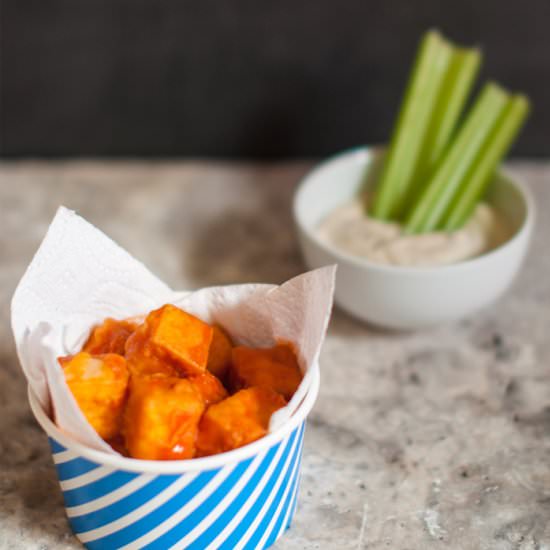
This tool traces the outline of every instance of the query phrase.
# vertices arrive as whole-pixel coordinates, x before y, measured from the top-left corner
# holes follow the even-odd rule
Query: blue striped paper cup
[[[257,549],[270,547],[290,526],[295,511],[299,484],[303,438],[307,416],[316,400],[319,388],[319,373],[316,367],[310,387],[301,405],[287,423],[258,441],[233,451],[209,457],[178,461],[157,461],[132,459],[104,453],[84,446],[59,430],[42,409],[33,392],[29,390],[30,405],[37,420],[48,435],[70,525],[77,538],[89,549],[131,548],[172,549]]]

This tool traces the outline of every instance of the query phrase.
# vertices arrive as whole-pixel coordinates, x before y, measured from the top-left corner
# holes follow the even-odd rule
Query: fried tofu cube
[[[189,380],[152,375],[132,377],[130,382],[128,402],[124,413],[122,430],[127,450],[132,458],[164,460],[193,458],[195,451],[195,445],[198,429],[198,424],[205,407],[203,399]]]
[[[186,373],[193,374],[197,371],[201,372],[205,371],[208,357],[209,350],[213,335],[213,328],[196,317],[174,306],[167,305],[162,308],[156,323],[152,328],[151,337],[151,342],[154,346],[174,359],[183,366]]]
[[[82,350],[94,355],[112,353],[124,355],[125,351],[125,345],[128,338],[137,328],[137,323],[127,320],[116,320],[108,317],[103,323],[94,327],[87,341],[84,345]]]
[[[155,349],[151,345],[149,340],[146,326],[142,324],[131,336],[127,341],[125,354],[130,372],[133,376],[164,375],[170,377],[178,377],[181,371],[175,366],[174,361],[167,357],[163,359],[159,358],[155,353]]]
[[[226,373],[231,363],[232,349],[232,344],[227,334],[219,327],[215,325],[213,328],[213,336],[208,356],[207,369],[218,378],[223,380]]]
[[[214,328],[196,317],[172,305],[166,305],[148,314],[144,324],[126,341],[126,356],[133,363],[137,355],[153,356],[181,370],[183,374],[190,375],[198,374],[205,371]]]
[[[119,433],[122,414],[126,398],[129,375],[125,359],[121,356],[116,354],[108,354],[93,356],[86,352],[81,352],[71,357],[59,358],[67,384],[85,417],[100,436],[105,440],[112,439]]]
[[[149,357],[138,357],[128,361],[128,367],[132,376],[149,376],[154,375],[175,378],[180,377],[181,371],[174,366],[153,356]]]
[[[203,399],[206,406],[222,401],[229,395],[228,394],[225,388],[218,378],[207,371],[203,373],[189,378],[188,379],[194,386]]]
[[[197,456],[206,456],[231,450],[252,442],[266,435],[271,415],[286,404],[283,397],[270,389],[257,387],[242,390],[220,402],[210,406],[204,414],[199,425],[199,432],[197,440]]]
[[[284,396],[289,401],[302,380],[302,375],[295,355],[291,347],[285,344],[280,344],[272,348],[265,348],[255,349],[243,346],[232,348],[232,364],[229,370],[228,378],[230,387],[235,391],[244,388],[256,386],[265,387],[273,390]]]

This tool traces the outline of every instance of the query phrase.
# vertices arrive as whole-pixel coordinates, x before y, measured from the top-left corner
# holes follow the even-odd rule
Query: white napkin
[[[121,319],[144,314],[166,303],[173,303],[209,323],[218,323],[229,333],[235,343],[260,347],[273,346],[278,340],[290,341],[296,346],[304,379],[290,403],[272,416],[270,427],[271,432],[288,420],[306,394],[314,369],[318,369],[318,357],[330,316],[334,288],[335,266],[329,266],[300,275],[281,285],[251,284],[206,288],[193,292],[175,292],[158,279],[143,265],[96,228],[72,211],[60,207],[43,241],[17,288],[11,303],[11,322],[21,366],[31,387],[45,411],[53,417],[60,428],[85,445],[113,454],[118,454],[100,438],[84,417],[66,384],[57,357],[76,353],[87,339],[91,328],[108,317]]]

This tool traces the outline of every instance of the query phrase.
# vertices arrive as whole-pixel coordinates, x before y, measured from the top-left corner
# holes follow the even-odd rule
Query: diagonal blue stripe
[[[298,476],[296,486],[293,492],[293,500],[291,506],[292,506],[291,511],[288,518],[287,525],[285,526],[285,530],[289,529],[293,520],[296,510],[301,480],[301,465],[303,454],[301,454],[299,460],[300,462],[298,466]],[[304,433],[305,431],[306,424],[304,421]]]
[[[272,462],[275,455],[281,444],[280,442],[270,448],[252,476],[236,497],[219,517],[214,521],[210,527],[189,546],[189,550],[202,550],[208,546],[229,523],[246,502]]]
[[[273,517],[280,502],[283,496],[285,489],[291,481],[291,476],[293,467],[297,460],[299,460],[301,449],[301,441],[302,431],[301,429],[299,438],[300,438],[293,455],[289,463],[286,471],[271,503],[265,512],[263,517],[245,546],[246,549],[252,550],[256,549],[261,538],[265,533],[268,526]]]
[[[59,480],[63,481],[77,477],[93,470],[99,467],[99,465],[83,458],[76,458],[56,465]]]
[[[241,539],[263,506],[279,476],[281,471],[288,456],[294,440],[299,430],[297,427],[291,435],[284,451],[264,488],[254,503],[230,535],[217,550],[232,550]]]
[[[48,437],[49,443],[53,454],[65,451],[67,449],[57,442],[57,441],[50,437]]]
[[[293,477],[290,483],[290,489],[280,510],[279,515],[273,526],[270,534],[266,541],[265,548],[269,548],[275,541],[285,517],[289,509],[292,505],[299,477],[301,465],[302,447],[302,441],[300,441],[300,448],[298,453],[296,469],[293,473]]]
[[[288,513],[289,522],[291,515],[289,512],[292,508],[293,500],[299,476],[299,465],[290,482],[291,487],[283,505],[279,512],[276,520],[270,533],[266,540],[264,548],[268,548],[273,545],[276,541],[285,517]]]
[[[70,525],[76,533],[80,533],[100,527],[130,513],[153,498],[161,491],[165,489],[178,479],[180,475],[163,475],[155,478],[149,483],[116,502],[90,513],[69,518]]]
[[[288,519],[287,525],[286,525],[285,529],[289,529],[293,520],[296,510],[297,505],[300,486],[301,476],[301,470],[298,477],[298,478],[296,487],[294,493],[294,499],[292,503],[292,507],[291,512]]]
[[[200,474],[188,485],[166,502],[142,518],[127,526],[109,535],[87,543],[88,550],[104,550],[107,548],[117,548],[127,544],[140,537],[160,524],[168,517],[172,515],[205,487],[220,470],[220,469],[203,472]]]
[[[227,494],[249,467],[254,458],[249,458],[238,463],[231,473],[207,499],[172,529],[168,531],[153,542],[142,548],[150,550],[164,550],[180,540],[205,519]]]
[[[100,479],[81,487],[64,491],[63,494],[64,500],[67,507],[81,505],[106,495],[119,488],[140,475],[139,474],[122,471],[116,471]]]
[[[299,494],[302,473],[301,466],[303,455],[302,453],[299,458],[298,472],[298,476],[295,488],[293,490],[293,499],[291,505],[291,509],[290,513],[288,517],[287,523],[284,529],[287,530],[289,529],[291,525],[296,512]],[[306,423],[304,420],[304,431],[305,433]]]

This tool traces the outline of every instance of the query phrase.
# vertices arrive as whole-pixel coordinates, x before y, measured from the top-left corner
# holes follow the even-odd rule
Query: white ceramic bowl
[[[336,263],[338,267],[335,296],[337,304],[352,315],[376,325],[396,329],[415,329],[461,318],[493,302],[508,288],[523,262],[528,246],[534,220],[534,204],[528,189],[505,172],[499,172],[486,199],[501,211],[513,228],[513,236],[501,246],[479,257],[452,265],[437,267],[407,267],[382,265],[350,255],[322,241],[316,234],[317,225],[331,210],[355,197],[362,186],[372,185],[379,174],[383,149],[365,147],[342,153],[323,162],[305,177],[295,193],[293,208],[301,246],[306,262],[310,268]]]

